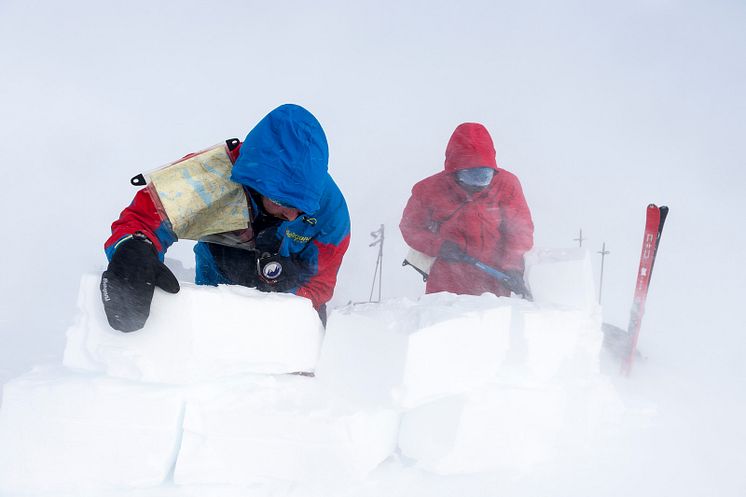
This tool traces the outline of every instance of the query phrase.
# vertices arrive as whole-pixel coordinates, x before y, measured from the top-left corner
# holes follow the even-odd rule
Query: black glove
[[[456,243],[450,240],[446,240],[442,242],[439,252],[438,257],[444,260],[452,262],[461,262],[465,261],[465,257],[466,255],[463,249]]]
[[[272,255],[265,253],[257,261],[257,270],[260,280],[257,288],[262,291],[269,292],[286,292],[300,285],[301,266],[299,262],[293,258],[283,257],[277,254]]]
[[[509,279],[505,282],[505,286],[514,293],[521,296],[525,299],[531,301],[533,300],[531,293],[525,284],[523,271],[515,270],[511,271],[505,271]]]
[[[277,233],[278,225],[272,225],[265,228],[256,235],[255,244],[256,249],[262,254],[267,253],[272,254],[276,254],[279,252],[282,240]]]
[[[124,332],[131,332],[142,328],[148,318],[155,285],[170,293],[176,293],[181,289],[174,274],[158,259],[155,248],[149,240],[142,235],[136,236],[122,243],[113,255],[106,271],[103,273],[100,286],[104,308],[109,323],[112,328]]]
[[[255,288],[258,284],[258,277],[256,267],[258,255],[255,249],[247,250],[235,247],[230,247],[213,243],[206,243],[221,275],[232,284]]]

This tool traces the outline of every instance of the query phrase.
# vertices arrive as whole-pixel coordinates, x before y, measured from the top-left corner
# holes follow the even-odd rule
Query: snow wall
[[[559,457],[569,444],[591,444],[599,426],[613,421],[622,408],[598,367],[602,339],[600,309],[596,306],[588,254],[581,250],[534,251],[527,259],[527,280],[535,296],[535,302],[493,296],[426,295],[418,300],[394,299],[376,304],[353,305],[333,310],[325,333],[308,299],[229,286],[213,288],[184,284],[177,296],[156,291],[149,322],[142,331],[124,335],[109,328],[100,301],[97,275],[85,275],[81,281],[77,322],[68,330],[64,364],[37,368],[5,385],[0,420],[0,493],[146,488],[168,483],[178,485],[251,485],[256,483],[314,485],[362,480],[392,454],[430,473],[459,474],[507,470],[530,471],[533,465]]]

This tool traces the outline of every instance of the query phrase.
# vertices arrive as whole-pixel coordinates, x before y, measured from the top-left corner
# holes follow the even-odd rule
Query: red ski
[[[629,350],[623,359],[621,370],[627,377],[630,373],[637,346],[641,323],[644,312],[650,281],[664,223],[668,213],[668,206],[659,207],[651,203],[647,208],[645,229],[641,255],[628,330],[628,336],[630,340]]]

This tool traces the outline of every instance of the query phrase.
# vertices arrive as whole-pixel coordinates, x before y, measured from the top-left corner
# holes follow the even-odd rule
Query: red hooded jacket
[[[486,264],[504,271],[524,271],[523,254],[533,246],[533,223],[520,183],[514,174],[497,167],[492,139],[484,126],[476,123],[465,123],[458,126],[451,137],[446,150],[445,170],[415,184],[403,214],[400,227],[404,239],[409,246],[430,256],[437,256],[443,241],[449,240],[457,244],[469,255]],[[432,266],[426,286],[426,293],[445,291],[461,294],[477,295],[487,292],[506,297],[510,292],[497,280],[471,264],[445,261],[439,258]],[[490,184],[484,189],[472,194],[457,183],[454,172],[458,170],[477,167],[491,167],[496,171]]]

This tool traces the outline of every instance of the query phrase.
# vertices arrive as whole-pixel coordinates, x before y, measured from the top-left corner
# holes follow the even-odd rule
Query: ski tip
[[[668,214],[669,210],[667,206],[662,206],[659,208],[659,212],[660,222],[659,231],[663,229],[662,228],[664,224]]]
[[[653,209],[658,210],[662,212],[666,212],[669,210],[668,206],[664,205],[658,206],[657,204],[651,203],[647,205],[647,209]]]

